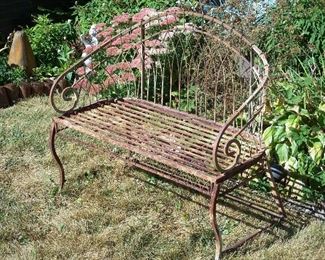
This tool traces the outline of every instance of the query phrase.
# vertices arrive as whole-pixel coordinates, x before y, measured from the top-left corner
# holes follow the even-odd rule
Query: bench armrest
[[[263,123],[262,116],[264,111],[266,86],[269,72],[269,66],[265,56],[259,48],[254,45],[251,47],[258,55],[263,63],[262,77],[258,78],[259,83],[255,90],[243,104],[239,108],[239,109],[230,116],[218,134],[213,144],[213,163],[216,169],[221,172],[225,172],[234,168],[242,158],[242,145],[243,135],[247,138],[259,139],[259,146],[262,147],[261,135],[263,128]],[[221,154],[227,158],[227,165],[221,164],[220,159]]]

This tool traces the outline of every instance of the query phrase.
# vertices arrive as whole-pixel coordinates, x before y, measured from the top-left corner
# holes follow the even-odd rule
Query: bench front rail
[[[161,12],[130,16],[128,20],[110,27],[104,25],[98,26],[98,45],[87,47],[84,57],[56,79],[50,92],[50,102],[54,109],[61,115],[53,119],[50,141],[51,151],[60,169],[61,183],[62,189],[65,179],[63,166],[55,150],[55,136],[61,129],[70,128],[100,140],[122,148],[136,154],[127,160],[132,165],[209,197],[211,220],[216,240],[216,257],[220,256],[222,249],[221,237],[216,220],[216,201],[223,182],[242,173],[266,166],[265,149],[261,140],[261,132],[263,128],[262,116],[265,102],[265,91],[269,68],[264,54],[253,44],[233,28],[216,18],[177,8],[172,8]],[[285,214],[271,175],[267,172],[281,215]],[[127,29],[119,30],[118,25]]]

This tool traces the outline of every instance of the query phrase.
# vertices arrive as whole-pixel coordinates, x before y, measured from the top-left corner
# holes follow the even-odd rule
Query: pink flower
[[[84,67],[79,67],[76,71],[76,73],[80,76],[84,75],[86,72]]]
[[[123,14],[116,16],[112,19],[112,22],[117,25],[125,23],[129,23],[131,19],[130,15],[126,13],[123,13]]]
[[[111,64],[113,65],[110,65],[105,68],[106,72],[110,75],[114,73],[117,69],[117,66],[115,64]]]
[[[96,25],[95,24],[95,28],[97,32],[101,31],[106,27],[106,23],[100,23]]]
[[[123,43],[123,39],[120,37],[116,39],[111,43],[113,46],[117,46],[122,44]]]
[[[141,57],[137,56],[139,57],[137,57],[131,61],[131,65],[130,63],[131,68],[134,68],[141,69],[141,63],[142,65]]]
[[[124,82],[131,82],[136,81],[136,79],[135,75],[131,72],[127,72],[121,75],[121,80]]]
[[[134,39],[132,40],[136,39],[141,36],[141,28],[138,28],[134,29],[131,33],[131,37]]]
[[[105,30],[103,31],[106,33],[108,34],[106,35],[112,35],[114,31],[114,29],[110,27]]]
[[[130,66],[131,68],[135,68],[140,70],[142,67],[142,58],[139,56],[136,57],[136,58],[132,60]],[[150,69],[152,68],[152,64],[154,63],[153,59],[150,57],[145,57],[145,69]]]
[[[122,49],[125,50],[129,50],[135,47],[134,46],[134,45],[129,43],[125,43],[122,45]]]
[[[94,46],[88,46],[84,49],[83,53],[86,53],[88,55],[89,54],[95,49]]]
[[[117,39],[112,42],[112,45],[115,46],[121,45],[125,43],[129,43],[135,39],[136,37],[136,36],[132,34],[128,34],[123,36],[117,38]]]
[[[145,41],[145,46],[148,47],[158,47],[162,46],[162,42],[159,40],[149,40]]]
[[[113,77],[106,77],[108,78],[104,81],[104,85],[108,87],[114,85],[115,83],[115,79],[114,81]]]
[[[172,15],[167,15],[165,18],[164,16],[161,23],[160,21],[160,25],[163,26],[175,23],[178,19],[176,16]]]
[[[74,88],[78,89],[82,89],[87,90],[89,86],[90,82],[89,83],[88,79],[84,78],[85,79],[82,79],[76,82],[73,86]]]
[[[132,19],[133,22],[138,23],[144,20],[146,20],[151,17],[156,15],[159,13],[154,9],[149,8],[145,8],[143,9],[138,13],[133,16]]]
[[[131,68],[131,63],[129,62],[120,62],[122,63],[117,63],[116,65],[117,69],[124,70],[130,70]]]
[[[108,75],[112,75],[116,70],[126,70],[124,71],[130,70],[132,69],[131,64],[130,62],[121,62],[119,63],[113,64],[106,67],[105,69]]]
[[[104,84],[106,86],[111,86],[119,83],[121,80],[119,76],[119,75],[114,74],[112,75],[108,75],[108,76],[105,81]]]
[[[108,56],[117,56],[121,54],[122,52],[122,50],[116,47],[110,47],[108,48],[107,48],[106,52]]]
[[[183,10],[181,8],[177,7],[171,7],[167,9],[164,11],[164,12],[168,14],[169,13],[179,13]]]
[[[150,57],[146,57],[145,60],[145,69],[151,69],[152,68],[152,64],[154,63],[153,59],[149,56]]]
[[[104,31],[102,32],[97,34],[97,36],[96,36],[98,40],[103,41],[104,41],[108,40],[112,38],[111,33]]]
[[[99,84],[92,84],[88,89],[89,94],[94,95],[98,94],[102,89],[102,86]]]

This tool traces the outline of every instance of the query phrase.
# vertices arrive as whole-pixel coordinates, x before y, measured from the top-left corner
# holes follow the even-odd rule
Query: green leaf
[[[294,112],[298,114],[300,110],[300,107],[297,105],[295,105],[291,107],[287,110]]]
[[[321,132],[317,137],[320,141],[325,148],[325,134]]]
[[[285,169],[290,171],[291,170],[297,170],[299,167],[299,162],[295,157],[291,156],[288,161],[286,161],[285,165]]]
[[[285,123],[286,129],[286,131],[287,133],[291,131],[290,129],[293,128],[298,129],[300,125],[300,121],[301,117],[296,115],[297,114],[294,114],[290,115],[287,119]]]
[[[318,108],[319,110],[325,113],[325,103],[321,103]]]
[[[310,114],[309,114],[308,110],[304,109],[301,109],[300,114],[300,115],[304,116],[308,118],[310,118]]]
[[[263,134],[263,139],[266,145],[269,146],[271,145],[273,141],[273,137],[275,130],[276,129],[272,126],[271,126],[267,128],[266,128]]]
[[[288,160],[289,156],[289,148],[287,144],[277,144],[275,148],[277,155],[279,159],[280,164],[284,163]]]
[[[298,147],[299,149],[297,142],[293,139],[291,138],[289,139],[290,141],[291,154],[294,155],[298,152]]]
[[[275,131],[273,135],[273,142],[276,143],[283,142],[286,136],[285,128],[284,126],[280,126],[275,128]]]
[[[311,157],[315,162],[317,164],[319,164],[322,158],[324,150],[324,147],[321,142],[317,142],[315,143],[314,143],[312,147],[309,148],[309,153]]]

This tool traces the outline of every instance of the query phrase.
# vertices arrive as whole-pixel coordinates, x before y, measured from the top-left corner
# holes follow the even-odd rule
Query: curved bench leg
[[[64,184],[65,180],[65,175],[63,166],[61,161],[58,156],[56,152],[55,145],[55,138],[58,131],[58,126],[56,122],[53,122],[51,126],[51,129],[49,141],[49,147],[52,155],[56,163],[59,168],[60,174],[60,189],[63,189]]]
[[[266,167],[265,172],[266,172],[266,176],[270,184],[271,188],[271,192],[274,199],[278,208],[278,212],[282,215],[282,219],[286,217],[286,215],[282,201],[281,197],[277,188],[277,186],[272,175],[270,164],[268,163],[267,159],[265,159],[265,163]]]
[[[216,204],[217,200],[220,190],[220,184],[216,184],[213,188],[211,195],[210,204],[209,211],[210,209],[210,219],[212,227],[215,237],[216,248],[215,257],[216,260],[220,259],[222,250],[222,240],[220,231],[219,231],[217,222],[216,217]]]

